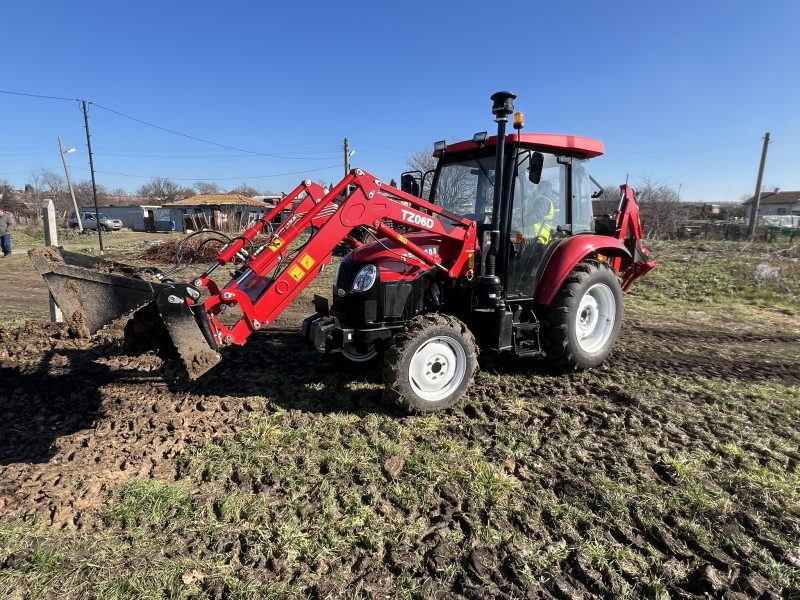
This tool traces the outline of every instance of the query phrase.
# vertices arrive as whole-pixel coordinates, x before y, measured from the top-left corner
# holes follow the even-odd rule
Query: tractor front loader
[[[631,188],[623,185],[616,214],[594,217],[587,161],[603,152],[602,142],[576,136],[520,133],[524,124],[521,112],[514,115],[515,134],[505,135],[506,124],[513,111],[514,94],[499,92],[492,96],[497,136],[478,133],[471,140],[449,145],[438,141],[434,154],[438,159],[427,201],[418,196],[427,175],[403,174],[400,190],[357,168],[330,190],[306,180],[244,234],[227,241],[211,265],[187,284],[175,280],[176,270],[139,269],[50,249],[34,252],[34,261],[74,329],[93,332],[110,321],[136,311],[126,328],[127,342],[178,354],[190,378],[201,377],[220,361],[226,346],[245,343],[250,335],[270,325],[330,263],[335,249],[342,243],[350,248],[335,274],[332,299],[314,296],[315,313],[303,321],[302,334],[312,347],[355,363],[381,364],[389,388],[413,410],[430,411],[450,407],[467,391],[477,367],[478,349],[513,352],[521,356],[545,355],[566,369],[587,369],[603,363],[619,335],[623,312],[623,291],[656,265],[644,249],[637,203]],[[233,267],[230,279],[220,287],[213,278],[216,271]],[[274,218],[292,208],[282,223],[273,227]]]

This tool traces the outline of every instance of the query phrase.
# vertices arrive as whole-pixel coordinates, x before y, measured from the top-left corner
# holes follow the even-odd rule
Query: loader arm
[[[281,313],[329,263],[334,249],[343,241],[354,247],[359,244],[350,234],[356,227],[366,227],[377,235],[391,239],[406,252],[403,258],[413,263],[443,269],[451,278],[466,275],[470,268],[470,259],[476,248],[476,223],[386,184],[360,169],[355,169],[317,202],[312,193],[293,211],[262,248],[250,255],[231,280],[219,290],[208,278],[214,265],[195,281],[195,285],[205,285],[212,294],[204,303],[215,341],[220,345],[243,344],[252,333],[270,325]],[[402,225],[415,230],[429,232],[457,241],[462,247],[455,258],[444,265],[440,256],[430,254],[386,223]],[[238,304],[243,316],[229,328],[216,318],[223,306],[227,308]],[[284,251],[311,226],[316,230],[308,241],[288,261]],[[215,262],[220,264],[229,256],[235,255],[235,246],[231,244]]]
[[[260,249],[252,250],[252,242],[264,229],[272,228],[272,223],[283,211],[292,206],[304,192],[305,196],[292,212],[292,216],[303,215],[325,196],[326,189],[311,180],[305,180],[279,202],[273,209],[263,216],[254,224],[220,250],[216,258],[206,270],[194,282],[196,286],[207,287],[212,294],[218,294],[219,290],[210,276],[216,269],[227,264],[236,257],[250,257],[250,252],[244,247],[248,245],[255,254],[263,250],[263,245]],[[288,224],[288,217],[277,229],[270,232],[270,239],[280,234],[280,230]]]

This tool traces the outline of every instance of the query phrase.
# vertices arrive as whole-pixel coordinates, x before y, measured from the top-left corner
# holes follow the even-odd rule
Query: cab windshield
[[[435,179],[431,199],[434,203],[451,212],[468,218],[481,224],[492,211],[495,156],[482,157],[470,157],[460,161],[449,162],[441,166]]]

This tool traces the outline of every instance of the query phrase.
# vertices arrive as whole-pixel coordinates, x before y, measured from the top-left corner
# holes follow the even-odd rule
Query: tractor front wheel
[[[598,366],[606,359],[619,335],[623,317],[623,294],[619,281],[612,269],[602,262],[584,261],[576,266],[559,291],[543,319],[542,344],[550,360],[558,366],[570,370],[582,370]]]
[[[373,343],[362,345],[358,345],[348,344],[344,345],[340,352],[329,355],[338,367],[342,369],[362,369],[368,366],[379,366],[383,359],[383,350],[379,348]]]
[[[477,358],[478,352],[474,337],[464,323],[454,317],[438,314],[422,315],[410,321],[403,332],[396,335],[391,346],[386,352],[384,374],[388,389],[395,394],[411,409],[420,412],[430,412],[447,409],[455,404],[471,385],[478,363]]]

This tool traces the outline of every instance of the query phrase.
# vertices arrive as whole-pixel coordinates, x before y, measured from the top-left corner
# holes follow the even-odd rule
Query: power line
[[[67,101],[81,101],[76,98],[70,98],[57,96],[28,93],[17,92],[4,90],[0,90],[0,93],[12,95],[32,97],[46,99],[60,100]]]
[[[176,130],[161,126],[102,105],[94,102],[90,102],[78,99],[51,95],[35,94],[4,90],[0,90],[0,93],[12,95],[30,97],[68,101],[86,102],[98,108],[149,127],[189,139],[233,151],[252,155],[283,159],[288,160],[315,160],[312,158],[287,156],[279,154],[260,152],[227,145],[181,132]]]
[[[200,159],[247,158],[261,158],[256,156],[236,154],[198,155],[165,154],[147,154],[125,153],[94,152],[95,156],[134,158],[185,158]],[[42,156],[50,155],[53,152],[41,151],[39,152],[13,153],[0,153],[0,157]],[[315,160],[319,161],[328,160],[335,160],[340,157],[327,155],[326,156],[302,157],[306,160]]]
[[[319,168],[282,173],[263,175],[217,178],[202,177],[182,178],[169,177],[167,178],[176,181],[237,181],[255,179],[263,179],[315,172],[336,168],[340,168],[341,165],[337,164]],[[96,173],[142,179],[154,179],[158,176],[146,175],[130,174],[98,170]],[[75,170],[88,171],[89,169],[77,167],[71,167]]]
[[[682,183],[690,183],[706,177],[708,175],[715,174],[725,170],[750,158],[755,155],[758,151],[757,149],[750,149],[744,153],[740,153],[735,157],[731,159],[728,156],[724,161],[715,163],[710,166],[705,167],[700,171],[695,171],[695,174],[687,178],[681,178]]]
[[[728,144],[718,144],[686,148],[679,150],[661,150],[645,152],[607,154],[597,158],[598,161],[602,159],[603,164],[613,164],[634,162],[640,160],[648,160],[662,158],[678,158],[689,155],[711,153],[711,152],[718,153],[719,148],[730,149],[735,149],[753,146],[751,141]]]
[[[289,157],[281,155],[269,153],[264,153],[222,144],[209,140],[184,133],[149,122],[115,110],[96,103],[91,103],[96,107],[122,117],[147,126],[192,140],[230,150],[247,154],[292,160],[303,159],[302,157]]]
[[[47,168],[41,167],[36,169],[30,170],[8,171],[4,172],[0,172],[0,175],[21,174],[26,174],[35,173],[43,171],[55,171],[59,169],[57,167]]]
[[[389,154],[370,151],[362,151],[359,147],[359,152],[366,155],[386,157],[403,159],[408,157],[393,154]]]
[[[94,155],[112,157],[150,158],[191,158],[200,159],[239,158],[259,158],[259,155],[249,155],[243,156],[239,154],[209,155],[191,155],[169,154],[138,154],[116,153],[106,153],[96,152]],[[292,159],[303,160],[333,160],[340,157],[334,156],[310,157],[305,157],[291,157]]]
[[[6,157],[27,156],[37,156],[48,155],[52,152],[30,152],[28,153],[0,153],[0,157]]]

